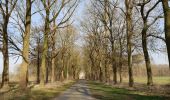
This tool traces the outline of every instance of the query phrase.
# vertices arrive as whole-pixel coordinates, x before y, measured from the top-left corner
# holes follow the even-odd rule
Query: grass
[[[153,77],[153,80],[154,84],[161,85],[170,85],[170,77],[166,76],[168,77],[165,76],[163,77]],[[147,82],[147,77],[134,77],[134,81],[137,83],[139,83],[146,84]],[[127,82],[128,82],[128,79],[127,78],[122,81]]]
[[[64,91],[74,84],[76,82],[70,81],[72,82],[65,83],[64,85],[53,88],[52,87],[48,88],[44,87],[38,87],[30,89],[24,90],[25,91],[21,90],[17,90],[16,92],[11,92],[4,94],[1,95],[0,93],[0,100],[47,100],[57,97],[60,93]]]
[[[121,88],[115,88],[107,85],[101,84],[103,83],[92,82],[88,82],[88,85],[91,93],[93,97],[94,97],[101,100],[170,100],[170,97],[167,97],[155,95],[150,95],[144,92],[135,91],[133,90],[129,90]]]

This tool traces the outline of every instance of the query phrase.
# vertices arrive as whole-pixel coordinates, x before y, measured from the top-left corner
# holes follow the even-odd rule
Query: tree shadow
[[[92,92],[92,96],[97,99],[104,100],[170,100],[170,97],[160,96],[155,95],[151,95],[136,93],[138,91],[124,89],[122,88],[114,88],[110,86],[99,83],[90,82],[88,85],[89,85],[89,88]]]

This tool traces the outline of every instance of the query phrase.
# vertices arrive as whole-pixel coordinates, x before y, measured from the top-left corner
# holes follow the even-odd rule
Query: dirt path
[[[98,100],[90,96],[90,94],[86,84],[85,85],[85,80],[80,80],[70,88],[64,92],[59,95],[59,96],[52,100]]]

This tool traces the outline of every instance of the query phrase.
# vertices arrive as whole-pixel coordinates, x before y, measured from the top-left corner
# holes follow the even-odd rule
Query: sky
[[[74,18],[77,19],[73,21],[75,21],[74,24],[75,25],[77,26],[78,25],[78,21],[80,21],[83,16],[84,8],[85,10],[88,5],[89,1],[90,0],[81,0],[81,2],[78,7],[74,15]],[[168,60],[167,55],[166,53],[162,54],[164,53],[150,53],[151,58],[153,59],[152,63],[157,64],[168,64]],[[17,69],[17,67],[21,62],[23,60],[19,59],[17,63],[14,62],[16,62],[16,58],[10,57],[9,71],[13,73],[15,73]],[[3,60],[2,53],[0,53],[0,73],[2,73],[3,67]],[[37,23],[39,23],[39,21],[42,21],[35,16],[37,15],[33,16],[32,20]]]

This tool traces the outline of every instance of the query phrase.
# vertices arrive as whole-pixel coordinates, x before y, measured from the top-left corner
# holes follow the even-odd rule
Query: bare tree
[[[125,0],[126,14],[126,24],[127,30],[126,28],[127,38],[127,47],[128,57],[128,61],[129,75],[129,86],[132,87],[134,83],[133,75],[132,64],[132,37],[133,33],[132,22],[132,18],[133,4],[133,0]]]
[[[164,25],[165,29],[165,33],[166,43],[167,49],[169,61],[170,64],[170,13],[169,0],[161,0],[162,2],[164,13],[164,20],[165,24]],[[170,65],[169,63],[169,67],[170,69]]]
[[[60,1],[54,0],[53,1],[47,0],[41,0],[42,3],[45,10],[45,24],[43,44],[43,52],[42,57],[41,72],[41,82],[39,83],[44,84],[45,80],[46,72],[46,60],[48,49],[48,38],[49,34],[53,32],[55,30],[61,25],[65,24],[71,17],[77,6],[77,0],[73,1],[74,0],[64,0]],[[65,12],[64,16],[58,25],[51,30],[50,28],[50,24],[57,19],[59,15],[65,7],[69,4],[71,3],[71,5],[68,9],[66,13]],[[52,18],[50,18],[50,14],[52,13],[51,10],[54,6],[57,6],[55,5],[59,3],[61,5],[57,5],[58,7],[58,9],[56,10],[54,10]]]
[[[35,64],[36,66],[36,70],[37,68],[36,73],[36,81],[39,85],[40,81],[40,71],[41,63],[42,49],[42,43],[43,35],[42,37],[43,31],[43,27],[41,26],[34,26],[34,28],[32,28],[31,40],[30,44],[31,48],[30,53],[30,64]]]
[[[152,74],[150,59],[150,57],[148,51],[148,49],[147,45],[148,47],[147,43],[148,45],[147,36],[148,38],[147,33],[148,29],[156,22],[159,17],[160,19],[160,16],[158,16],[155,18],[153,20],[150,24],[148,21],[148,19],[150,14],[157,6],[160,2],[160,0],[159,0],[151,7],[146,11],[146,10],[145,8],[147,4],[152,3],[153,3],[152,0],[148,0],[150,1],[145,1],[138,3],[138,6],[140,6],[140,11],[142,18],[143,26],[141,34],[142,34],[142,46],[145,59],[146,66],[147,72],[147,80],[148,78],[147,83],[149,85],[153,85]]]
[[[24,23],[25,27],[25,31],[23,39],[23,49],[22,53],[23,57],[22,55],[23,59],[22,66],[21,70],[22,68],[21,73],[22,73],[21,82],[21,86],[25,88],[26,86],[27,88],[28,80],[28,74],[29,60],[29,54],[30,48],[29,50],[30,44],[30,40],[29,42],[30,38],[31,24],[31,7],[32,1],[30,0],[26,0],[26,10],[25,25]]]
[[[2,26],[3,44],[3,48],[2,51],[4,60],[3,63],[4,64],[2,78],[2,82],[1,87],[3,88],[8,87],[9,79],[9,62],[8,47],[8,29],[7,31],[8,27],[9,19],[12,13],[12,12],[14,9],[18,0],[6,0],[4,1],[0,1],[0,11],[3,17],[3,23],[1,24]]]

